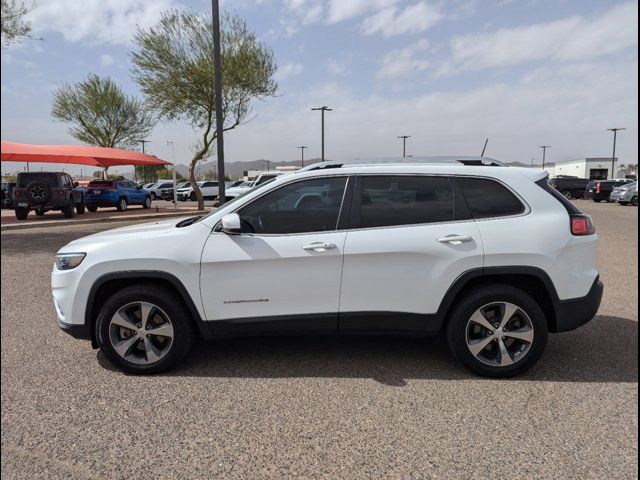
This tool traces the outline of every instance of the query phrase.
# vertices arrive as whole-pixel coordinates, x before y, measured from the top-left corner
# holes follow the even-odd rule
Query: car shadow
[[[181,365],[161,375],[189,377],[252,378],[369,378],[389,386],[405,386],[410,379],[466,380],[478,378],[453,359],[441,342],[431,339],[381,336],[342,336],[296,337],[287,336],[222,339],[210,342],[199,342]],[[576,331],[550,336],[546,352],[534,368],[516,379],[520,381],[586,382],[619,382],[638,383],[638,321],[616,317],[598,316],[590,323]],[[102,354],[98,354],[99,361],[105,368],[114,369]]]

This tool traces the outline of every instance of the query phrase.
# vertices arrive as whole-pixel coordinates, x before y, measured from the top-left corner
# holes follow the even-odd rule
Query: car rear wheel
[[[564,191],[564,196],[568,199],[570,200],[574,198],[573,193],[570,191],[566,191],[565,193]]]
[[[189,194],[189,198],[191,201],[195,201],[197,200],[197,196],[196,196],[195,192],[191,192],[190,196]]]
[[[548,329],[546,317],[540,307],[532,297],[519,289],[506,285],[497,284],[474,289],[463,297],[457,304],[450,316],[446,334],[449,347],[455,357],[469,369],[479,375],[500,378],[510,377],[523,373],[536,363],[545,349]]]
[[[86,207],[84,203],[81,203],[76,205],[76,212],[79,214],[83,214],[85,213],[85,209]]]
[[[45,211],[41,209],[36,209],[38,210],[35,210],[36,215],[39,216],[43,216],[45,215]]]
[[[87,205],[86,208],[89,212],[96,212],[98,208],[97,206],[93,205]]]
[[[126,199],[125,198],[121,198],[118,203],[117,210],[118,211],[123,212],[127,210],[128,204]]]
[[[597,199],[593,199],[594,202],[599,203],[603,200]]]
[[[143,208],[147,209],[151,208],[152,201],[150,196],[146,196],[145,199],[143,203]]]
[[[16,207],[18,208],[15,208],[15,214],[17,219],[20,220],[24,220],[28,217],[29,209],[20,207]]]
[[[113,295],[103,306],[98,316],[96,328],[99,346],[106,356],[119,368],[126,373],[139,374],[151,374],[161,372],[178,364],[190,350],[195,336],[195,332],[189,310],[181,299],[171,290],[154,286],[141,285],[124,288]]]

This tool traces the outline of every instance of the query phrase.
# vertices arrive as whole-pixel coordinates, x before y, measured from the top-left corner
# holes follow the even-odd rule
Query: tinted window
[[[472,214],[476,219],[497,217],[520,214],[525,211],[524,205],[505,187],[497,181],[486,179],[458,177],[457,181],[464,195]]]
[[[259,198],[241,209],[238,213],[241,218],[243,231],[247,233],[266,234],[284,234],[336,230],[346,183],[346,177],[330,177],[297,182],[284,186]]]
[[[379,176],[370,176],[361,178],[362,185],[360,197],[360,219],[359,224],[360,228],[418,224],[446,221],[452,221],[454,217],[454,200],[453,189],[449,179],[441,177]]]
[[[93,181],[89,182],[88,187],[108,188],[112,188],[114,186],[114,182],[112,181],[103,181],[97,180],[99,181]]]
[[[218,183],[216,182],[206,182],[201,186],[206,187],[217,187],[218,185]]]

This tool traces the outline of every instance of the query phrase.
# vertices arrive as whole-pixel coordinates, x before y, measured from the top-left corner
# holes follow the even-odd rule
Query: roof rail
[[[486,157],[464,156],[441,156],[439,157],[397,157],[385,158],[363,159],[356,159],[340,161],[330,161],[315,163],[298,170],[298,172],[333,168],[340,168],[357,165],[362,166],[375,166],[385,164],[395,164],[399,165],[406,164],[445,164],[463,166],[509,166],[499,161]]]

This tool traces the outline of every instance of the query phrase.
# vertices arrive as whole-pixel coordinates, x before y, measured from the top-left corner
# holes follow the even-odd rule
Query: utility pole
[[[611,175],[610,179],[614,179],[615,177],[615,170],[616,150],[617,132],[619,131],[626,130],[626,128],[609,128],[608,131],[612,131],[613,133],[613,145],[612,160]]]
[[[538,148],[542,148],[543,152],[542,169],[546,168],[545,167],[546,159],[546,149],[552,147],[549,145],[543,145]]]
[[[325,129],[324,124],[325,126],[324,117],[325,111],[332,111],[332,109],[325,106],[321,106],[323,107],[312,108],[311,111],[321,111],[321,161],[324,162],[325,160],[325,152],[324,143],[325,133]]]
[[[267,170],[269,173],[270,169],[270,161],[268,160],[263,160],[266,162],[267,166]]]
[[[151,142],[143,139],[142,140],[138,140],[138,143],[141,143],[142,147],[142,152],[144,155],[145,151],[145,145],[146,143],[150,143]]]
[[[403,155],[402,153],[403,158],[406,157],[406,140],[409,138],[411,138],[411,136],[405,135],[396,137],[403,140]]]
[[[225,176],[224,153],[224,143],[223,138],[224,124],[222,100],[222,80],[221,57],[220,27],[219,10],[219,0],[212,0],[213,52],[214,80],[216,119],[217,153],[218,175],[218,184],[219,188],[218,199],[218,204],[225,204]]]
[[[141,169],[144,183],[148,181],[147,175],[148,173],[146,166],[141,166]],[[138,140],[139,141],[137,142],[142,144],[142,153],[145,154],[145,147],[146,143],[150,143],[151,142],[144,139]],[[134,167],[134,177],[135,175],[135,165]],[[105,171],[105,180],[106,178],[106,169]]]
[[[304,150],[310,147],[304,146],[298,146],[297,148],[301,150],[301,168],[305,167],[304,166]]]

